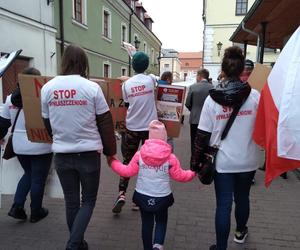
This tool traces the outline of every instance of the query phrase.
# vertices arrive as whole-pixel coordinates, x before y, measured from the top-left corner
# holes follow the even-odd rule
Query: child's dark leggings
[[[144,210],[140,210],[141,214],[142,224],[142,238],[143,242],[144,250],[152,250],[153,248],[153,244],[159,244],[163,246],[166,233],[168,216],[168,209],[164,209],[166,210],[159,211],[155,213],[143,211]],[[154,241],[152,241],[154,222],[157,224],[155,226]]]

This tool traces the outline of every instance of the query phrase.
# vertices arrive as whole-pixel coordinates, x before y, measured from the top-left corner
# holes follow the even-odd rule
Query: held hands
[[[117,155],[112,155],[114,156],[106,156],[108,165],[111,166],[112,161],[114,160],[118,160]]]

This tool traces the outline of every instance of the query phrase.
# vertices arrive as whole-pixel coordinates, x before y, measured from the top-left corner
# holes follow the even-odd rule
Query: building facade
[[[22,52],[19,56],[6,72],[0,81],[1,95],[0,93],[1,104],[5,101],[7,95],[11,93],[16,88],[18,79],[17,76],[24,68],[30,66],[35,67],[40,70],[43,75],[55,75],[57,70],[56,47],[56,30],[54,27],[53,5],[45,0],[46,1],[26,0],[28,1],[18,0],[10,1],[0,0],[0,18],[1,36],[0,53],[3,55],[22,48]]]
[[[184,80],[184,81],[194,79],[196,78],[196,74],[198,70],[202,67],[202,52],[179,52],[179,59],[181,63],[181,67],[180,78]]]
[[[115,78],[124,75],[132,75],[133,73],[130,64],[130,58],[122,42],[128,42],[138,47],[138,50],[146,52],[150,58],[150,64],[147,73],[159,74],[158,59],[161,46],[161,42],[152,31],[152,19],[146,12],[141,3],[135,0],[99,0],[95,1],[79,0],[66,1],[60,0],[55,0],[55,25],[57,28],[57,39],[58,65],[61,53],[66,46],[70,44],[76,44],[82,47],[86,52],[88,56],[90,65],[90,77],[106,77]]]
[[[179,53],[176,50],[172,49],[163,49],[161,50],[160,63],[160,72],[161,74],[165,72],[165,71],[169,71],[172,72],[173,76],[173,80],[175,80],[175,81],[180,79],[181,64],[179,59],[178,57]]]
[[[230,46],[235,45],[239,46],[244,50],[244,44],[237,44],[233,43],[229,40],[232,35],[254,2],[254,0],[226,0],[226,4],[224,0],[203,0],[204,39],[203,37],[203,66],[209,70],[212,78],[216,80],[221,70],[220,67],[220,63],[225,49]],[[264,56],[266,65],[274,62],[279,54],[277,50],[271,49],[266,49]],[[248,46],[247,51],[246,58],[257,62],[256,54],[257,56],[256,46]]]

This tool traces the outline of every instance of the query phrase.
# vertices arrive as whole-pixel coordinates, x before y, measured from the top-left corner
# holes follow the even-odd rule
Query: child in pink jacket
[[[179,161],[172,152],[171,146],[167,142],[167,134],[164,124],[155,119],[149,126],[149,138],[135,155],[127,166],[122,164],[119,160],[113,158],[110,163],[113,170],[121,176],[126,177],[130,177],[138,175],[135,191],[133,197],[133,202],[140,207],[142,222],[142,235],[144,250],[162,250],[166,233],[168,214],[168,208],[174,203],[174,199],[172,193],[170,185],[170,177],[175,180],[181,182],[187,182],[192,180],[195,175],[193,171],[182,169]],[[152,238],[154,223],[156,223],[155,229],[154,242]]]

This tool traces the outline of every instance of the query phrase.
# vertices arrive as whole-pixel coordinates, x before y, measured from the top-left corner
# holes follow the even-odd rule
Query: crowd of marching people
[[[211,246],[209,250],[226,250],[230,231],[232,202],[235,203],[235,227],[234,242],[244,243],[248,234],[247,223],[250,211],[249,197],[251,185],[260,162],[260,148],[254,143],[252,136],[260,94],[247,83],[244,70],[250,63],[246,61],[240,48],[235,46],[226,48],[222,62],[222,76],[218,85],[214,87],[209,81],[209,72],[205,69],[200,69],[197,73],[197,82],[190,87],[185,104],[190,111],[191,158],[189,163],[184,163],[185,167],[190,164],[190,170],[184,170],[180,161],[173,152],[174,142],[168,135],[164,124],[158,120],[155,99],[157,81],[145,73],[149,64],[149,57],[144,52],[136,52],[132,59],[132,67],[136,74],[122,83],[122,95],[127,108],[126,129],[122,135],[121,147],[122,161],[116,155],[117,147],[112,116],[100,86],[89,80],[89,62],[84,50],[72,44],[66,48],[62,58],[60,74],[45,84],[41,90],[41,107],[43,122],[54,143],[50,144],[30,142],[27,137],[20,88],[16,89],[7,99],[0,117],[0,137],[4,138],[10,127],[14,127],[13,147],[24,173],[18,184],[13,203],[7,215],[20,220],[27,220],[27,215],[24,206],[29,191],[31,200],[30,222],[35,223],[46,217],[49,211],[43,205],[43,198],[46,179],[52,162],[52,157],[64,194],[67,226],[69,230],[69,237],[66,244],[66,250],[88,250],[88,244],[84,236],[95,207],[98,193],[101,163],[100,154],[104,154],[110,167],[120,176],[118,196],[112,208],[113,213],[120,214],[126,202],[126,194],[130,177],[137,175],[137,181],[132,200],[134,209],[140,211],[142,224],[141,232],[144,250],[159,250],[163,249],[167,228],[168,210],[174,202],[170,182],[170,178],[180,182],[188,182],[201,173],[208,151],[217,148],[217,154],[213,178],[216,197],[216,209],[215,218],[216,240]],[[173,80],[171,72],[164,72],[158,84],[171,84]],[[54,101],[66,100],[83,100],[79,106],[76,101],[63,106],[50,104]],[[40,75],[37,69],[30,68],[23,70],[23,74]]]

